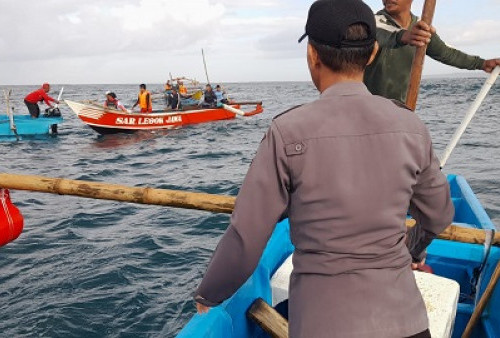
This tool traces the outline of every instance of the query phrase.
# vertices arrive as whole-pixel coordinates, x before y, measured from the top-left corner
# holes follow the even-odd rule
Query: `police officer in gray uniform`
[[[416,258],[452,220],[454,212],[447,181],[434,154],[428,130],[415,114],[411,114],[391,101],[371,94],[362,82],[364,69],[376,53],[374,13],[361,0],[317,0],[310,8],[304,37],[308,36],[307,61],[313,82],[321,94],[316,101],[288,111],[275,118],[260,145],[239,192],[230,225],[220,242],[195,295],[198,311],[203,313],[230,297],[251,275],[277,222],[284,217],[289,217],[292,241],[295,247],[289,294],[289,337],[399,337],[430,337],[426,310],[411,269],[412,256]],[[405,244],[405,220],[408,209],[420,226],[420,242],[410,253]]]

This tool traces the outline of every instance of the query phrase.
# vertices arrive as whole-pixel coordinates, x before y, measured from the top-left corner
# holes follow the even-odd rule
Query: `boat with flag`
[[[233,119],[238,116],[241,117],[249,117],[263,112],[262,102],[244,102],[228,105],[224,104],[219,107],[211,108],[202,108],[198,107],[184,110],[156,110],[150,113],[141,113],[125,112],[110,108],[106,108],[101,105],[90,102],[77,102],[69,100],[64,100],[67,104],[80,119],[84,123],[96,131],[101,134],[130,133],[145,130],[155,130],[179,128],[186,125],[210,122],[215,121]],[[251,105],[255,109],[248,111],[244,111],[240,109],[243,105]]]

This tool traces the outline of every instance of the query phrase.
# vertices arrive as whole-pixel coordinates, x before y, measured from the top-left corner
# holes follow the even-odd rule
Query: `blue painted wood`
[[[271,303],[270,278],[278,268],[294,249],[289,236],[289,224],[287,219],[277,225],[270,239],[255,271],[246,283],[229,299],[219,306],[210,310],[208,314],[201,315],[195,314],[191,320],[177,336],[181,338],[192,337],[225,337],[230,338],[261,337],[263,332],[247,319],[245,315],[247,309],[256,298],[260,297]],[[461,294],[458,306],[454,329],[453,337],[460,337],[472,313],[476,301],[480,297],[486,286],[500,257],[500,248],[492,247],[486,263],[482,277],[476,288],[472,283],[474,272],[481,264],[485,257],[484,245],[462,243],[435,239],[428,249],[427,263],[432,266],[436,274],[456,280],[460,284]],[[454,222],[469,227],[484,229],[495,229],[493,224],[464,178],[456,175],[448,175],[452,196],[456,209]],[[500,288],[498,286],[472,337],[500,338]]]
[[[63,117],[45,117],[41,116],[38,118],[33,118],[29,115],[14,115],[14,121],[17,131],[17,135],[37,135],[50,134],[51,126],[55,124],[56,125],[63,122]],[[11,129],[9,121],[9,117],[6,115],[0,115],[0,137],[15,137],[15,133]]]

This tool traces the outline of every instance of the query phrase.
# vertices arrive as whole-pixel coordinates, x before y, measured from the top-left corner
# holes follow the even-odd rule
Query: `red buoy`
[[[0,247],[7,244],[12,241],[16,239],[21,233],[23,229],[24,220],[22,215],[18,208],[11,202],[10,197],[9,191],[6,189],[0,188]]]

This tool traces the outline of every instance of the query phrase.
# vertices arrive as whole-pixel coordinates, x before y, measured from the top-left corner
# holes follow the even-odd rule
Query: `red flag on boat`
[[[24,220],[22,215],[18,208],[11,202],[10,197],[9,191],[6,189],[0,188],[0,200],[1,204],[0,209],[0,247],[7,244],[12,241],[16,239],[21,233],[23,229]]]

